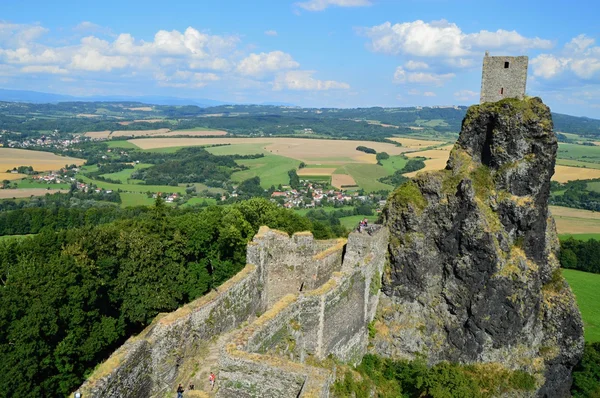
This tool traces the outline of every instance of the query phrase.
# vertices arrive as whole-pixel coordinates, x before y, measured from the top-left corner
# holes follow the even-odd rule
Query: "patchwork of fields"
[[[71,157],[59,156],[49,152],[35,151],[22,149],[8,148],[0,148],[0,171],[4,172],[15,167],[24,166],[32,166],[35,171],[50,171],[57,170],[64,167],[66,165],[74,164],[79,165],[83,164],[86,160]]]

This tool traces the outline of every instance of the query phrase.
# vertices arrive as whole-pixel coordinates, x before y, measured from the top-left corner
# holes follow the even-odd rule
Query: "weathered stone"
[[[581,356],[583,346],[582,321],[571,290],[561,276],[556,254],[559,248],[554,225],[547,206],[557,147],[549,109],[537,98],[522,100],[511,99],[471,107],[467,112],[459,139],[451,153],[446,170],[421,174],[414,180],[398,188],[390,197],[383,216],[390,231],[390,265],[384,274],[383,289],[386,297],[379,309],[378,329],[382,330],[373,341],[375,351],[383,355],[410,359],[423,356],[432,364],[444,360],[465,363],[496,362],[512,369],[520,369],[538,375],[540,396],[568,396],[572,369]]]

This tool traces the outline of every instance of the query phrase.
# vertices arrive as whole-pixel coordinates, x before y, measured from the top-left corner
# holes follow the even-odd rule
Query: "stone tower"
[[[517,98],[522,99],[525,95],[527,74],[528,62],[528,56],[522,56],[513,57],[507,56],[491,56],[486,52],[483,62],[482,81],[481,90],[480,103],[495,102],[505,98]]]

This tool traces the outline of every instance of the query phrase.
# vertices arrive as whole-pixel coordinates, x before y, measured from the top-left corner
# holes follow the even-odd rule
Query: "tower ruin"
[[[516,98],[521,99],[525,96],[528,64],[528,56],[522,56],[513,57],[509,56],[490,56],[487,51],[483,60],[482,79],[480,103],[495,102],[505,98]]]

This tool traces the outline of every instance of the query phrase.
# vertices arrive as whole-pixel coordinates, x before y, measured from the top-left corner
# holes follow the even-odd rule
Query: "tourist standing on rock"
[[[177,398],[183,398],[183,394],[184,390],[183,386],[180,383],[177,389]]]
[[[216,381],[216,377],[214,373],[212,371],[209,376],[209,380],[211,388],[211,392],[214,388],[215,382]]]

